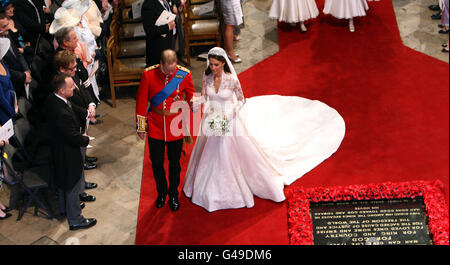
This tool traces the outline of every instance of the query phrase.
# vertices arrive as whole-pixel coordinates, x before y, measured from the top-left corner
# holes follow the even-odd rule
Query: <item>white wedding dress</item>
[[[345,124],[338,112],[321,102],[298,97],[272,95],[249,98],[245,101],[239,82],[230,74],[224,73],[218,93],[215,92],[213,75],[204,76],[202,94],[207,103],[202,121],[201,135],[197,139],[190,158],[183,190],[187,197],[192,198],[192,202],[211,212],[216,210],[237,208],[254,206],[254,196],[279,202],[285,199],[283,188],[296,180],[333,154],[338,148],[345,134]],[[208,119],[219,114],[227,116],[231,122],[230,131],[223,136],[214,136],[209,129]]]

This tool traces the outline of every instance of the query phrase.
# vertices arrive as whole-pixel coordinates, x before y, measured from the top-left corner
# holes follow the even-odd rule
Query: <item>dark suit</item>
[[[66,189],[73,188],[74,184],[80,179],[83,168],[82,158],[80,151],[80,147],[86,147],[89,143],[89,137],[83,136],[80,130],[80,124],[78,118],[73,110],[62,100],[53,94],[50,94],[45,103],[45,112],[51,135],[52,143],[52,149],[55,165],[55,183],[59,188]]]
[[[12,2],[15,8],[15,16],[23,27],[26,29],[29,34],[29,36],[32,47],[35,47],[36,45],[39,34],[44,35],[46,32],[46,23],[45,16],[43,10],[44,3],[43,0],[30,0],[34,3],[34,7],[28,0],[13,0]]]
[[[88,145],[90,137],[84,136],[80,133],[80,125],[75,113],[69,105],[55,95],[50,94],[45,103],[44,109],[46,116],[52,143],[51,147],[55,173],[55,178],[54,182],[59,189],[60,203],[60,210],[66,212],[69,225],[78,225],[85,219],[81,214],[81,210],[79,196],[81,188],[81,184],[83,168],[83,160],[80,148]]]
[[[169,49],[173,49],[173,30],[169,30],[169,25],[156,26],[155,24],[157,20],[163,11],[167,9],[157,0],[144,0],[141,11],[142,19],[143,24],[146,36],[146,62],[147,66],[155,65],[159,63],[162,51]],[[174,5],[175,6],[180,6],[180,0],[167,0],[170,8],[170,13]]]
[[[84,67],[82,60],[77,57],[76,61],[77,65],[76,76],[84,83],[82,84],[89,83],[89,85],[85,86],[85,90],[89,95],[89,97],[94,101],[89,101],[98,105],[99,102],[95,96],[92,85],[90,83],[88,70]],[[56,53],[62,50],[64,50],[60,47],[58,47],[56,51]],[[55,69],[53,70],[57,71],[60,69]]]
[[[10,48],[3,58],[4,61],[10,71],[11,76],[11,80],[15,89],[17,97],[26,97],[25,88],[25,82],[26,76],[24,72],[31,72],[25,59],[21,53],[18,50],[13,39],[8,35],[7,36],[11,42]]]

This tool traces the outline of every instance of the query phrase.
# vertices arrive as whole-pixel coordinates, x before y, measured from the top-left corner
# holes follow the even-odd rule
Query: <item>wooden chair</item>
[[[116,87],[129,86],[138,86],[140,83],[141,76],[146,64],[145,61],[145,40],[129,41],[123,41],[120,36],[120,32],[119,13],[116,9],[110,26],[111,34],[107,42],[106,49],[107,47],[107,58],[109,73],[112,106],[116,108],[116,98],[115,91]]]
[[[196,16],[193,11],[197,7],[201,4],[204,4],[211,1],[205,0],[187,0],[185,5],[184,14],[184,21],[185,41],[186,49],[187,63],[190,67],[191,53],[191,47],[198,46],[205,46],[210,45],[221,46],[221,40],[220,25],[217,12],[213,15],[203,16]]]

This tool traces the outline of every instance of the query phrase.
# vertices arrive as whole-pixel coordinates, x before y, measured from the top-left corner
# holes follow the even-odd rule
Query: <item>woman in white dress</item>
[[[306,32],[307,30],[304,22],[310,19],[315,18],[319,15],[319,11],[315,2],[315,0],[273,0],[271,8],[269,12],[269,17],[278,19],[280,21],[288,23],[293,24],[300,22],[300,27],[302,32]]]
[[[369,8],[366,0],[326,0],[325,3],[323,12],[326,14],[330,14],[335,17],[339,19],[349,19],[349,28],[350,32],[354,32],[355,30],[353,18],[356,17],[365,16],[366,12]]]
[[[285,199],[283,188],[302,176],[334,153],[338,148],[345,134],[345,124],[341,116],[333,109],[321,102],[295,97],[273,95],[256,97],[245,99],[240,83],[232,65],[223,49],[215,47],[208,54],[208,66],[203,77],[202,98],[196,101],[204,105],[204,114],[202,118],[200,134],[197,139],[190,158],[183,190],[186,196],[192,199],[192,202],[211,212],[216,210],[237,208],[254,206],[253,195],[280,203]]]

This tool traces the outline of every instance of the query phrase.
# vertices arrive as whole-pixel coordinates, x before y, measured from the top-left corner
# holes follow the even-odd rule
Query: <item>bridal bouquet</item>
[[[225,115],[215,114],[217,115],[210,115],[207,120],[207,125],[209,134],[216,136],[222,136],[230,132],[231,122],[231,121],[227,119]]]

